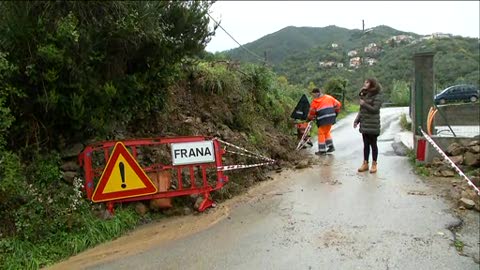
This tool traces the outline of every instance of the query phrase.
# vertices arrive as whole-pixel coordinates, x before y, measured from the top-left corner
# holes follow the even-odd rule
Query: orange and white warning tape
[[[450,164],[456,171],[456,172],[466,180],[469,186],[470,186],[478,193],[476,194],[480,196],[480,192],[479,188],[475,186],[471,180],[461,171],[458,167],[443,151],[433,140],[433,139],[421,129],[420,130],[423,135],[432,146],[443,156],[445,160],[447,160]]]
[[[237,154],[243,156],[250,157],[258,159],[265,160],[263,157],[255,156],[254,155],[246,154],[238,152],[227,150],[226,151],[226,152],[234,154]]]
[[[242,151],[249,153],[253,155],[257,158],[258,158],[272,162],[274,162],[276,161],[272,159],[259,154],[253,152],[246,149],[232,144],[224,141],[218,138],[215,138],[215,139],[224,144],[235,148]]]
[[[231,165],[221,166],[217,167],[217,171],[226,171],[240,169],[250,168],[262,166],[266,165],[270,165],[276,162],[276,161],[272,159],[253,152],[241,147],[235,145],[224,141],[218,138],[214,138],[224,144],[231,147],[235,148],[244,152],[249,153],[249,154],[226,150],[226,152],[227,152],[240,155],[259,159],[264,160],[269,162],[267,162],[248,165]]]
[[[238,169],[242,169],[255,167],[267,165],[270,165],[274,163],[274,161],[271,162],[261,163],[249,165],[231,165],[221,166],[217,167],[217,171],[226,171]]]

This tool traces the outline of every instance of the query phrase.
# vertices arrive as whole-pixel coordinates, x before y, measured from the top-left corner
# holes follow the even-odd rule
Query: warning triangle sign
[[[92,202],[100,202],[135,197],[157,193],[157,188],[152,182],[122,142],[117,142],[109,159],[96,187],[92,197]]]

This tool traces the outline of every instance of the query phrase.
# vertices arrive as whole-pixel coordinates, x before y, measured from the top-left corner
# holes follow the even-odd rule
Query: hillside
[[[363,54],[359,53],[353,56],[348,56],[349,50],[342,48],[334,49],[327,45],[318,47],[299,53],[288,58],[279,65],[274,66],[274,70],[287,78],[292,83],[307,85],[310,81],[321,85],[331,77],[342,77],[348,80],[350,86],[347,90],[353,97],[364,76],[376,76],[382,83],[388,95],[392,90],[394,80],[406,82],[409,86],[413,81],[413,57],[416,52],[431,51],[435,53],[434,57],[436,90],[438,91],[450,85],[464,83],[479,85],[479,53],[477,40],[469,38],[453,37],[449,38],[420,40],[416,42],[397,44],[393,47],[378,40],[370,40],[376,44],[380,44],[375,51]],[[361,57],[365,57],[365,64],[361,65]]]
[[[435,52],[435,73],[437,91],[457,83],[466,83],[479,85],[479,55],[478,39],[453,36],[446,34],[434,34],[427,36],[421,36],[414,33],[406,33],[387,26],[378,26],[368,30],[365,34],[360,30],[350,30],[333,26],[321,28],[288,27],[246,45],[248,49],[262,56],[263,51],[267,51],[267,61],[279,75],[285,76],[290,83],[306,86],[312,82],[320,86],[333,77],[340,77],[347,80],[347,97],[353,98],[364,77],[369,76],[376,76],[385,88],[387,101],[396,81],[410,86],[413,81],[413,57],[416,52],[427,51]],[[232,59],[242,61],[253,61],[251,55],[240,47],[224,53]],[[282,44],[275,47],[271,44]]]
[[[253,42],[244,45],[244,47],[262,57],[266,51],[268,62],[275,65],[281,63],[287,58],[292,55],[315,47],[333,43],[341,44],[345,44],[347,49],[358,47],[361,44],[362,30],[351,30],[332,25],[325,27],[298,27],[290,26],[282,29],[274,33],[265,36]],[[379,26],[375,28],[375,33],[371,34],[369,39],[387,38],[396,35],[417,35],[396,30],[387,26]],[[261,62],[244,49],[239,47],[225,52],[231,59],[252,62]]]

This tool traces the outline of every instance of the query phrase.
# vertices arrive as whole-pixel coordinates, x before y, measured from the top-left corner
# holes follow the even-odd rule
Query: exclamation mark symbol
[[[119,165],[120,173],[122,181],[121,187],[124,189],[126,188],[125,179],[125,173],[124,166],[123,162],[120,162]]]

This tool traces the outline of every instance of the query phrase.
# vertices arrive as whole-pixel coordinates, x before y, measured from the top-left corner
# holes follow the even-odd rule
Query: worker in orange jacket
[[[335,150],[332,139],[330,131],[333,125],[336,121],[336,117],[340,111],[341,103],[333,97],[329,95],[325,94],[318,88],[315,88],[311,91],[314,98],[310,106],[310,109],[308,119],[311,120],[315,119],[316,123],[318,127],[318,147],[319,151],[314,154],[321,155],[325,155],[329,152],[333,152]]]

